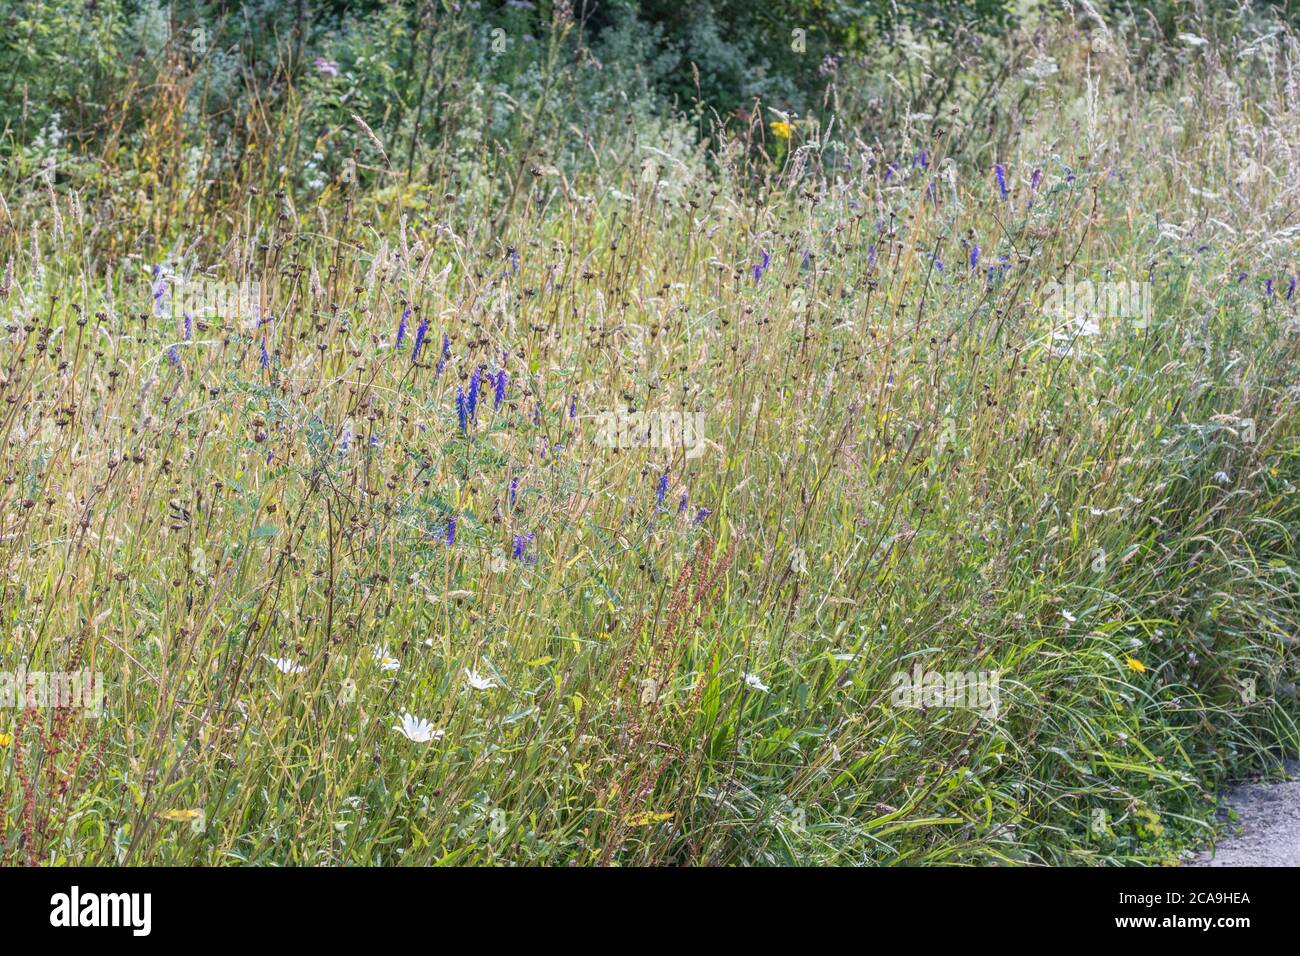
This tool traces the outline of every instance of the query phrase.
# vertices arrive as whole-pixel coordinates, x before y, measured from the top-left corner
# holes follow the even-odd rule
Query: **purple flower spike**
[[[512,558],[529,563],[535,562],[535,557],[527,555],[527,548],[534,538],[534,533],[530,532],[525,534],[517,534],[513,535],[512,546]]]
[[[395,347],[400,349],[405,339],[407,328],[407,322],[412,310],[408,307],[402,313],[396,335]]]
[[[422,318],[417,328],[415,340],[413,347],[412,358],[413,362],[418,361],[419,355],[427,335],[428,327],[428,323],[427,319]]]

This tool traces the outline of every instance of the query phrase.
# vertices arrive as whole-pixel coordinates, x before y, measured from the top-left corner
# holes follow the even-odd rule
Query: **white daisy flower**
[[[1077,338],[1093,337],[1099,335],[1101,331],[1099,322],[1094,318],[1086,316],[1072,320],[1069,324],[1055,332],[1053,337],[1058,341],[1068,341]]]
[[[467,680],[471,687],[477,690],[483,691],[495,688],[497,686],[493,680],[479,674],[474,670],[466,668],[464,672]]]
[[[393,729],[397,730],[410,740],[419,743],[427,743],[431,741],[441,739],[446,731],[439,729],[434,729],[431,723],[404,711],[400,724],[394,725]]]
[[[744,680],[747,685],[757,690],[765,693],[769,691],[769,686],[762,683],[761,679],[756,674],[744,673]]]
[[[383,648],[376,648],[375,658],[376,662],[382,670],[390,672],[397,671],[400,667],[400,661],[388,654],[387,650]]]
[[[1077,616],[1068,611],[1062,609],[1061,613],[1062,617],[1069,623],[1073,623],[1077,620]]]
[[[262,656],[282,673],[289,674],[303,673],[306,667],[290,659],[276,658],[265,654]]]

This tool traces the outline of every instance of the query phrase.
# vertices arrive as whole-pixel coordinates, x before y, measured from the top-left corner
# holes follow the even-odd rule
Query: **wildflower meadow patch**
[[[41,0],[0,33],[0,590],[0,862],[29,866],[1177,864],[1215,837],[1217,788],[1295,752],[1300,618],[1300,323],[1292,184],[1300,177],[1296,34],[1280,11],[1179,7],[1164,19],[1112,5],[972,5],[938,20],[915,3],[768,11],[760,19],[704,3],[691,30],[652,3],[584,11],[571,4],[174,4]]]

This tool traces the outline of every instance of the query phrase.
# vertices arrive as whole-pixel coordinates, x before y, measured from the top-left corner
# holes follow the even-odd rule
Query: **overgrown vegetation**
[[[940,34],[916,20],[881,24],[844,6],[843,47],[782,61],[770,87],[748,43],[789,34],[779,5],[759,33],[728,36],[740,60],[700,58],[695,96],[680,83],[695,48],[654,3],[603,10],[403,4],[365,9],[251,3],[239,9],[53,0],[14,4],[0,43],[7,125],[0,191],[0,617],[0,671],[103,673],[104,709],[0,709],[0,855],[7,864],[1113,863],[1170,861],[1212,837],[1215,786],[1295,751],[1300,455],[1294,184],[1300,174],[1297,38],[1260,11],[1018,10]],[[898,701],[898,674],[996,674],[997,713]],[[1122,283],[1123,296],[1090,311],[1084,283]],[[641,416],[620,436],[609,414]]]

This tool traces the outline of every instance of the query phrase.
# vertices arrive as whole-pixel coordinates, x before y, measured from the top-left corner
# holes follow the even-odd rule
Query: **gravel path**
[[[1238,814],[1238,820],[1228,823],[1215,849],[1201,854],[1188,865],[1211,867],[1250,866],[1300,866],[1300,778],[1287,782],[1259,783],[1243,785],[1226,794],[1226,803]],[[1294,777],[1300,774],[1300,761],[1289,761],[1287,767],[1289,774]]]

